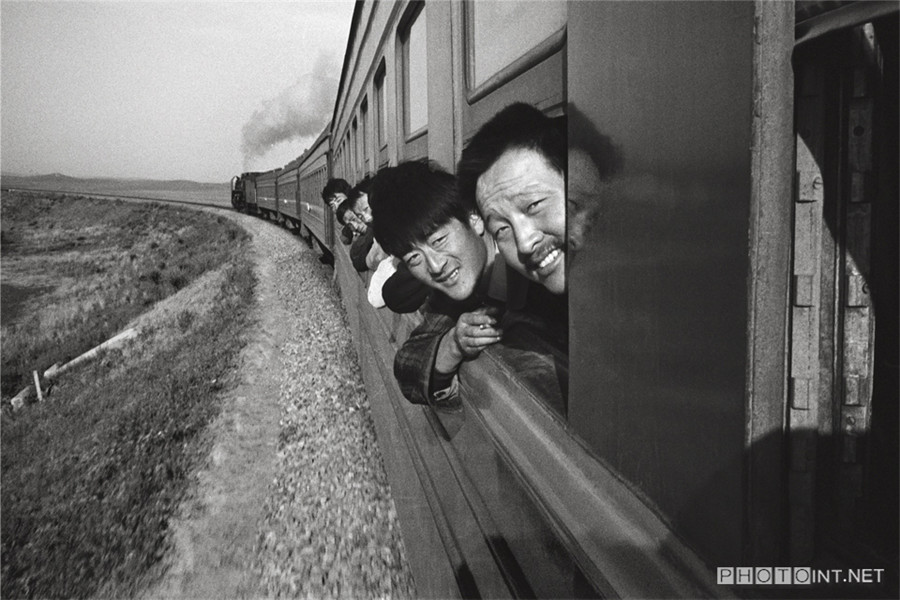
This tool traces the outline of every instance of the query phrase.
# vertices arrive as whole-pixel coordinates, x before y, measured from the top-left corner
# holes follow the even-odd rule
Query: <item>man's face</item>
[[[427,285],[440,291],[455,300],[464,300],[474,293],[485,267],[487,259],[487,249],[481,237],[484,231],[483,221],[476,215],[471,215],[467,225],[454,218],[436,230],[424,240],[415,242],[412,250],[402,257],[413,275]]]
[[[566,210],[565,181],[562,174],[555,170],[539,152],[528,149],[512,149],[507,151],[477,180],[476,199],[487,228],[496,241],[499,249],[508,264],[526,277],[543,285],[550,291],[557,294],[565,293]]]
[[[338,192],[332,194],[327,198],[327,202],[334,212],[338,207],[346,199],[346,195],[342,193]]]
[[[347,210],[344,214],[344,223],[348,226],[355,232],[361,234],[365,233],[367,230],[367,225],[351,210]]]
[[[372,222],[372,216],[371,209],[368,202],[368,198],[367,194],[362,194],[354,201],[353,211],[359,219],[368,225]]]

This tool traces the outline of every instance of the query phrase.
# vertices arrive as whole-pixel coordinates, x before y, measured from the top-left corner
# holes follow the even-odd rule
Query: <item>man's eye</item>
[[[432,245],[438,247],[442,246],[446,240],[447,235],[446,237],[445,235],[437,238],[432,241]]]
[[[543,203],[544,199],[541,199],[534,202],[533,202],[527,206],[526,211],[530,214],[534,213],[535,212],[539,209],[541,204]]]
[[[497,238],[505,237],[508,233],[510,229],[508,225],[502,225],[494,228],[492,235]]]
[[[418,266],[421,262],[421,256],[417,254],[415,255],[409,256],[404,259],[408,267],[413,267]]]

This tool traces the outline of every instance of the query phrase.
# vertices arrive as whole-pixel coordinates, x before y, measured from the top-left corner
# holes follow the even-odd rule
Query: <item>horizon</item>
[[[125,176],[121,177],[111,176],[74,176],[59,172],[31,174],[26,174],[11,172],[5,172],[0,169],[0,178],[5,177],[13,177],[25,179],[33,179],[55,177],[85,181],[96,181],[100,180],[121,181],[129,181],[176,182],[181,181],[205,185],[229,185],[231,178],[221,181],[204,181],[192,179],[176,178],[165,178],[133,177]]]

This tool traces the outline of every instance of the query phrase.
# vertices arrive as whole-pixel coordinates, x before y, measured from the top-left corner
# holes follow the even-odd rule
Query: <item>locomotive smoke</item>
[[[252,159],[264,155],[273,145],[289,140],[318,135],[330,119],[337,91],[338,81],[332,74],[340,72],[340,66],[324,55],[319,55],[312,73],[301,76],[295,83],[283,90],[273,98],[263,101],[262,107],[254,112],[252,116],[242,129],[242,149],[245,165]]]

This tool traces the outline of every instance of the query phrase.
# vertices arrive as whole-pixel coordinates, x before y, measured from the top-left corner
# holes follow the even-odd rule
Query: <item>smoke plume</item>
[[[242,148],[245,164],[252,159],[264,155],[273,145],[298,138],[319,135],[331,117],[337,90],[340,69],[334,61],[320,54],[311,73],[302,76],[293,84],[280,92],[277,96],[263,101],[261,106],[242,128]]]

